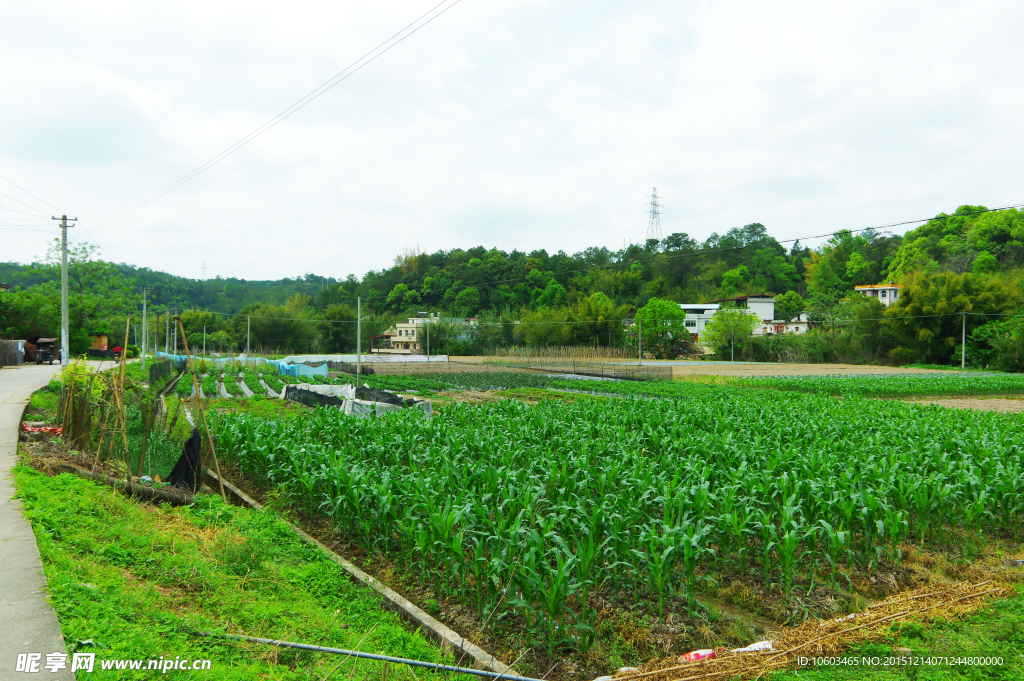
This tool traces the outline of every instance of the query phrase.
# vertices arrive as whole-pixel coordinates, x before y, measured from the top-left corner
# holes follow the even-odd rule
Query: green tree
[[[467,287],[458,293],[455,298],[454,305],[457,310],[459,310],[461,315],[466,316],[471,316],[479,310],[480,306],[480,291],[475,287]]]
[[[974,274],[982,274],[992,272],[997,269],[997,258],[987,251],[981,251],[975,258],[972,265],[972,270]]]
[[[543,308],[536,311],[528,311],[524,313],[520,324],[515,325],[514,335],[517,342],[532,347],[553,347],[573,344],[572,325],[568,323],[572,317],[570,311],[564,308],[558,309]]]
[[[399,283],[394,286],[387,297],[387,305],[390,307],[397,307],[401,305],[405,296],[409,289],[406,283]]]
[[[898,303],[890,306],[885,313],[887,334],[894,339],[895,346],[889,355],[898,362],[921,361],[931,363],[947,363],[952,360],[965,326],[967,335],[972,335],[974,328],[987,322],[989,314],[1002,314],[1020,308],[1021,294],[1019,286],[997,275],[979,277],[969,273],[940,272],[932,275],[916,274],[905,278]]]
[[[568,295],[566,289],[556,281],[552,279],[547,285],[541,295],[537,298],[536,303],[538,307],[547,308],[558,308],[565,307],[568,302]]]
[[[749,269],[744,265],[740,265],[739,267],[725,272],[722,278],[721,291],[723,297],[735,297],[746,288],[747,283],[751,280],[751,275]]]
[[[625,327],[623,321],[629,313],[629,305],[616,306],[614,302],[603,293],[598,292],[579,300],[574,310],[572,326],[572,334],[576,343],[583,345],[596,345],[613,347],[622,345]]]
[[[316,327],[307,317],[305,311],[296,311],[293,306],[255,305],[244,309],[231,320],[232,335],[238,348],[245,349],[248,331],[250,353],[265,353],[278,351],[307,352],[315,350],[314,343],[317,339]]]
[[[652,297],[644,306],[637,311],[634,319],[635,331],[640,337],[642,348],[660,359],[677,357],[681,353],[682,344],[691,338],[684,324],[685,313],[676,302]]]
[[[712,319],[708,322],[700,339],[701,344],[712,348],[720,356],[729,356],[734,362],[736,346],[739,345],[741,351],[757,326],[761,323],[756,314],[751,314],[745,311],[737,309],[721,309],[713,315]]]
[[[123,339],[125,316],[134,313],[142,297],[134,291],[134,282],[120,274],[118,265],[93,258],[98,247],[88,244],[79,244],[68,249],[68,285],[70,349],[72,355],[84,353],[92,343],[87,334],[100,332],[112,334]],[[45,263],[28,270],[33,275],[43,278],[44,282],[25,291],[28,305],[40,319],[60,319],[61,253],[59,240],[55,239],[48,251]],[[114,329],[114,320],[121,322]]]
[[[408,308],[418,305],[422,301],[421,294],[415,290],[410,290],[403,295],[402,303],[403,307]]]
[[[775,319],[788,320],[792,319],[802,312],[806,310],[807,304],[801,296],[794,291],[789,291],[776,297],[775,308]]]
[[[347,305],[332,305],[325,309],[321,314],[317,322],[317,328],[320,335],[321,347],[325,353],[347,353],[355,351],[356,327],[356,311]]]

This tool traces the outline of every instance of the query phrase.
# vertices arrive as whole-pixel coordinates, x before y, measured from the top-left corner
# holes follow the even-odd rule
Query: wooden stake
[[[221,473],[215,450],[214,441],[207,422],[202,402],[199,398],[199,386],[195,368],[195,361],[190,351],[186,335],[180,317],[174,317],[175,320],[180,328],[186,352],[186,358],[189,363],[195,389],[196,402],[203,424],[209,444],[210,450],[214,463],[221,495],[225,505],[227,502]]]
[[[111,413],[110,399],[106,400],[107,408],[103,415],[102,423],[100,427],[100,438],[92,468],[94,473],[98,464],[101,451],[102,451],[103,441],[105,437],[107,424]]]
[[[127,419],[124,388],[124,375],[126,355],[125,350],[129,336],[130,326],[130,315],[126,319],[126,327],[124,344],[121,351],[120,364],[117,371],[117,377],[115,381],[115,388],[121,419],[121,431],[124,448],[124,458],[126,466],[126,479],[129,486],[129,493],[131,490],[131,459],[127,437]]]

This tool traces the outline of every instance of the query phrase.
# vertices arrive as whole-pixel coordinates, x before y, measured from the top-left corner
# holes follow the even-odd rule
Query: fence
[[[22,355],[18,348],[18,344],[13,341],[6,341],[0,340],[0,366],[13,366],[22,363]]]
[[[154,385],[170,376],[174,372],[171,361],[161,360],[153,362],[148,368],[150,385]]]

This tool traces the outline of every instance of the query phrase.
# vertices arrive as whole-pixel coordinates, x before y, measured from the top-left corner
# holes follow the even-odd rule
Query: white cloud
[[[1024,7],[1012,2],[951,3],[527,2],[464,0],[436,21],[227,160],[135,215],[94,235],[108,258],[195,277],[206,260],[209,275],[273,278],[310,271],[337,276],[388,266],[399,249],[417,245],[429,251],[475,245],[572,251],[645,239],[644,198],[655,185],[664,199],[663,228],[699,237],[757,220],[780,239],[925,216],[965,203],[995,205],[1024,201],[1018,158],[1024,144],[1018,126],[1024,104],[1016,71],[1024,56],[1017,34]],[[34,3],[0,10],[0,89],[0,172],[94,228],[163,188],[252,130],[437,2],[398,0],[387,4],[368,2],[96,4]],[[45,251],[44,233],[0,229],[0,259],[26,260]],[[17,217],[0,209],[0,227]]]

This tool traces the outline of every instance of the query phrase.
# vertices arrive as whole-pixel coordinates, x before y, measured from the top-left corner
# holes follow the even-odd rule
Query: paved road
[[[24,676],[15,672],[18,653],[42,653],[38,674],[48,679],[74,680],[69,661],[65,670],[53,673],[44,668],[47,653],[67,653],[58,621],[53,608],[46,600],[46,581],[34,535],[29,522],[23,517],[21,501],[12,499],[15,491],[10,472],[16,462],[16,449],[19,425],[24,408],[32,392],[44,386],[59,369],[58,365],[25,365],[20,367],[0,369],[0,679],[12,679]],[[23,675],[32,679],[35,675]]]

